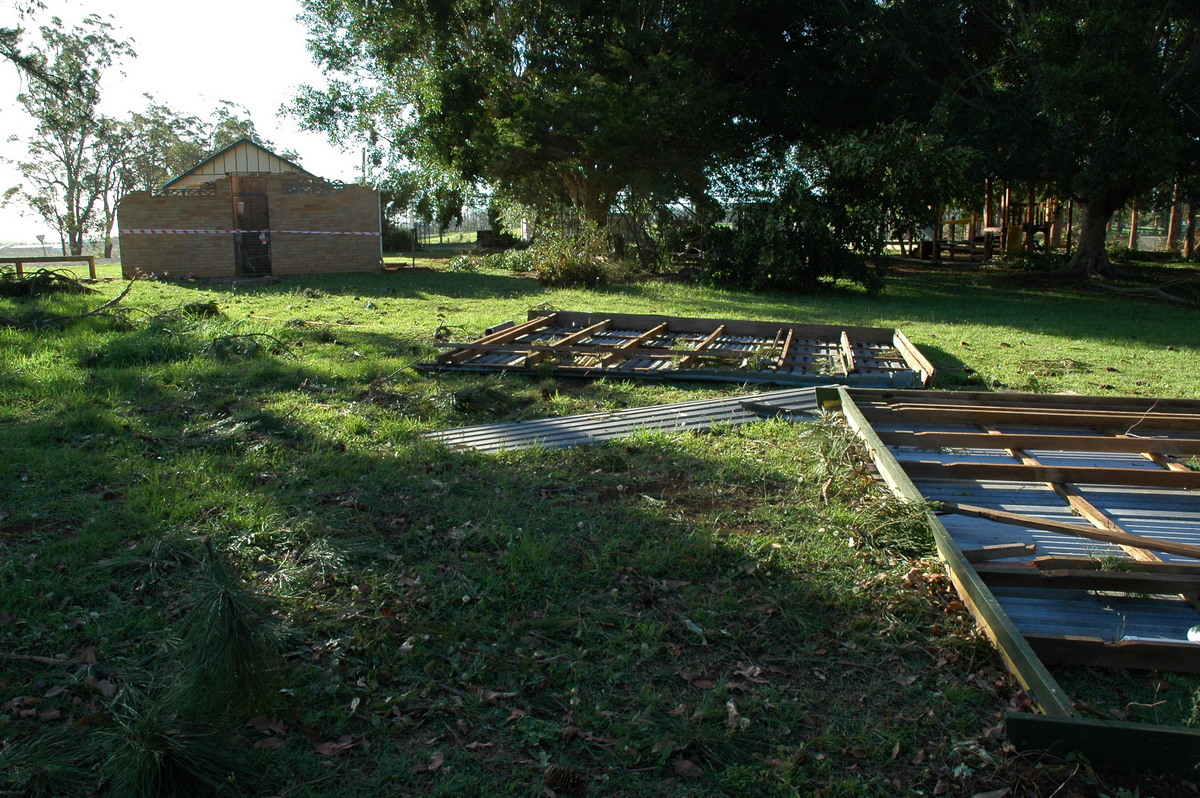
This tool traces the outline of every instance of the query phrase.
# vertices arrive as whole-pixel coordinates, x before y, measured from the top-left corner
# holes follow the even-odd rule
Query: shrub
[[[552,287],[579,287],[596,288],[605,286],[624,275],[626,271],[624,264],[610,255],[607,235],[596,225],[584,225],[574,232],[553,230],[542,233],[526,252],[533,270],[542,284]]]
[[[1019,251],[997,255],[993,260],[994,264],[1002,268],[1017,270],[1050,272],[1060,269],[1066,266],[1069,260],[1065,253],[1059,252],[1048,253]]]
[[[382,238],[382,248],[385,253],[400,253],[412,251],[413,247],[412,231],[407,229],[394,227],[386,223]]]
[[[842,278],[862,285],[871,294],[883,288],[879,271],[870,267],[862,250],[853,252],[851,246],[862,246],[863,240],[859,224],[844,207],[813,191],[801,175],[793,175],[787,179],[777,198],[740,208],[738,223],[726,250],[718,255],[711,272],[712,279],[718,284],[755,290],[813,291]]]

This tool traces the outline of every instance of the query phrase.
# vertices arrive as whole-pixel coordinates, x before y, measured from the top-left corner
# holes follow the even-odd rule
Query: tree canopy
[[[132,52],[128,43],[113,38],[112,25],[93,15],[74,28],[68,28],[57,17],[41,28],[42,43],[31,48],[28,57],[50,80],[32,80],[18,100],[37,123],[25,159],[17,164],[27,183],[7,190],[5,198],[21,195],[27,204],[60,233],[63,251],[81,255],[85,234],[95,226],[95,209],[105,190],[105,177],[113,167],[106,159],[117,154],[113,144],[114,124],[99,113],[100,86],[105,70]]]
[[[58,232],[64,254],[81,254],[87,237],[98,233],[104,240],[104,256],[112,256],[111,232],[120,198],[130,190],[158,190],[163,184],[210,153],[243,138],[258,138],[255,126],[241,107],[229,102],[219,102],[209,119],[182,114],[148,95],[146,108],[121,119],[100,114],[101,85],[107,72],[119,66],[123,58],[136,57],[128,42],[117,38],[113,24],[93,14],[74,27],[55,17],[40,29],[40,41],[27,41],[20,53],[21,63],[31,68],[25,89],[16,99],[36,123],[24,157],[15,163],[23,175],[21,184],[6,189],[4,201],[20,200]]]
[[[583,217],[600,222],[621,196],[696,197],[705,194],[710,169],[783,146],[834,118],[839,83],[826,77],[838,73],[856,41],[855,3],[769,3],[764,0],[676,3],[647,0],[577,0],[555,4],[522,0],[399,0],[382,4],[368,0],[307,0],[313,54],[336,78],[326,91],[308,90],[300,100],[308,125],[334,132],[358,131],[423,166],[441,170],[468,184],[479,180],[526,201],[556,196],[568,199]]]
[[[1070,268],[1081,275],[1108,272],[1103,235],[1114,211],[1171,176],[1196,171],[1200,130],[1200,5],[1162,0],[976,0],[952,4],[931,0],[903,0],[890,7],[887,23],[924,80],[941,86],[940,118],[946,135],[980,150],[993,176],[1046,183],[1083,206],[1083,231]]]

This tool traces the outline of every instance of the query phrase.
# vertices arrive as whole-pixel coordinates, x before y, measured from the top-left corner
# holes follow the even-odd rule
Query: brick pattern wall
[[[231,277],[235,275],[233,235],[227,234],[174,235],[152,234],[124,234],[120,236],[122,271],[126,278],[164,272],[177,277]],[[175,196],[157,197],[145,192],[133,192],[122,199],[118,210],[118,228],[208,229],[231,229],[231,202],[227,180],[222,180],[215,196]]]
[[[119,228],[228,229],[234,228],[233,191],[267,193],[271,230],[279,231],[379,232],[379,204],[375,189],[349,184],[342,191],[327,193],[285,193],[284,188],[290,177],[281,173],[227,176],[216,183],[216,196],[153,196],[140,191],[123,198],[118,213]],[[164,272],[177,277],[194,276],[204,278],[236,276],[233,235],[204,235],[125,234],[121,236],[122,268],[126,277]],[[326,235],[276,232],[270,237],[273,275],[366,272],[380,268],[380,240],[378,236]]]
[[[281,174],[267,176],[272,229],[350,232],[379,232],[379,205],[376,190],[365,186],[347,185],[342,191],[326,194],[284,193],[282,186],[296,178]],[[380,240],[377,236],[315,235],[276,233],[272,238],[273,273],[343,273],[372,271],[380,269]]]

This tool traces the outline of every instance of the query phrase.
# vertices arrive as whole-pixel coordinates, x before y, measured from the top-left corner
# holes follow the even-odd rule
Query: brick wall
[[[232,191],[257,191],[267,194],[272,231],[379,232],[379,203],[375,189],[351,184],[340,191],[327,193],[285,193],[284,184],[296,181],[296,175],[260,174],[236,175],[216,181],[216,196],[153,196],[141,191],[126,196],[120,204],[118,222],[119,228],[194,229],[230,229],[234,227]],[[121,240],[123,273],[127,276],[165,272],[175,277],[236,277],[233,235],[203,235],[123,234]],[[374,271],[380,268],[380,238],[376,235],[324,235],[311,233],[274,232],[271,237],[271,270],[274,275],[364,272]]]
[[[268,186],[272,229],[278,231],[379,232],[379,205],[376,190],[365,186],[348,185],[340,191],[326,194],[285,193],[282,187],[296,179],[294,175],[268,175]],[[341,273],[375,271],[380,268],[380,240],[378,236],[297,234],[279,232],[271,237],[273,273]]]
[[[228,234],[167,235],[160,234],[120,234],[122,273],[128,279],[140,274],[166,273],[179,277],[231,277],[235,275],[233,235]],[[118,227],[122,229],[142,228],[191,229],[231,229],[231,210],[228,179],[219,182],[216,196],[153,196],[146,192],[134,192],[123,198],[118,208]]]

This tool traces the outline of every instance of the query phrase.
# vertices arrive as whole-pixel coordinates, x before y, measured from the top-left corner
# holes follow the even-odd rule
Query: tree
[[[36,56],[23,52],[21,48],[21,39],[25,30],[19,25],[12,26],[0,26],[0,57],[10,62],[27,79],[39,82],[61,94],[68,90],[68,86],[64,84],[45,71],[44,66]],[[18,20],[23,20],[34,12],[44,8],[43,4],[35,1],[31,2],[19,2],[12,5]]]
[[[116,219],[116,213],[119,202],[129,188],[130,173],[126,166],[136,144],[128,124],[105,118],[97,133],[95,147],[95,177],[99,190],[100,213],[96,227],[103,239],[103,258],[111,258],[114,247],[112,232]]]
[[[145,108],[130,115],[126,126],[131,143],[123,163],[123,188],[127,191],[142,190],[152,192],[188,168],[202,160],[210,145],[206,127],[199,117],[180,113],[149,95],[144,95],[146,102]]]
[[[157,191],[165,184],[212,153],[218,151],[243,138],[253,139],[274,150],[274,145],[258,136],[255,125],[244,108],[228,101],[220,101],[206,121],[195,115],[182,113],[148,95],[144,95],[146,100],[145,108],[130,115],[124,126],[129,143],[123,165],[123,181],[126,190]],[[294,158],[294,153],[280,152],[283,157]]]
[[[402,0],[382,6],[370,0],[306,0],[311,50],[335,80],[323,91],[309,89],[300,96],[299,110],[308,125],[343,139],[348,132],[390,147],[410,162],[454,175],[467,186],[481,182],[532,206],[568,201],[584,219],[603,224],[620,197],[697,198],[706,193],[712,168],[766,150],[781,152],[790,136],[805,134],[835,116],[830,91],[844,52],[854,44],[864,3],[707,0],[676,4],[654,0]]]
[[[132,52],[127,42],[113,39],[111,25],[95,15],[87,17],[81,25],[68,30],[57,16],[41,29],[43,43],[28,55],[53,82],[33,81],[17,99],[37,123],[28,147],[28,157],[17,164],[29,184],[12,187],[5,194],[6,202],[17,195],[59,233],[63,254],[81,255],[85,236],[95,225],[95,208],[105,189],[102,176],[108,169],[102,162],[106,151],[105,132],[112,123],[99,114],[100,84],[104,71]],[[64,94],[56,90],[54,83],[68,87]]]
[[[1177,173],[1196,170],[1200,120],[1200,6],[1168,0],[978,0],[948,4],[938,0],[905,0],[895,4],[889,21],[908,57],[921,64],[924,81],[940,81],[946,130],[986,152],[996,176],[1055,185],[1061,196],[1073,197],[1082,210],[1082,231],[1067,273],[1084,276],[1115,274],[1105,252],[1105,232],[1115,210]]]

